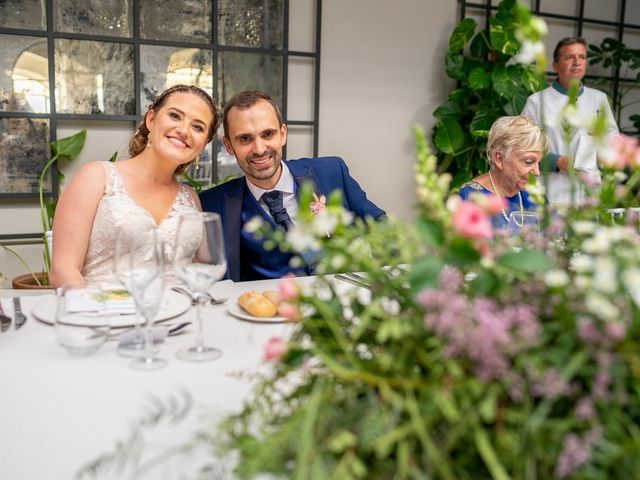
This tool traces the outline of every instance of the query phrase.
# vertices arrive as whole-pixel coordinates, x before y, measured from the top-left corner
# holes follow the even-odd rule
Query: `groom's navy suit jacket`
[[[251,195],[243,176],[229,181],[200,193],[203,210],[221,214],[224,231],[225,246],[228,264],[227,277],[235,281],[256,280],[255,273],[248,277],[246,265],[247,259],[243,257],[243,242],[247,242],[242,233],[243,221],[243,207],[245,220],[248,216],[246,212],[253,208],[256,215],[261,214],[276,229],[276,224],[270,216],[260,208],[255,208],[257,204]],[[328,196],[337,189],[342,192],[344,207],[359,218],[372,217],[376,219],[386,214],[367,198],[366,194],[355,180],[351,177],[344,161],[338,157],[321,157],[319,158],[307,158],[285,162],[294,178],[297,192],[304,183],[311,181],[315,194]],[[264,255],[280,255],[277,277],[293,271],[288,264],[291,255],[262,250]]]

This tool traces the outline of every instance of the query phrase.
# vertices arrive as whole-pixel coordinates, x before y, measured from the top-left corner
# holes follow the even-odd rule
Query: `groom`
[[[267,251],[263,248],[262,242],[242,228],[253,216],[260,216],[274,228],[288,229],[290,225],[295,223],[299,209],[308,207],[298,205],[298,192],[304,182],[312,182],[315,194],[327,196],[336,189],[342,192],[343,206],[361,218],[370,217],[377,219],[386,213],[366,198],[366,194],[351,176],[344,161],[338,157],[307,158],[291,161],[282,161],[282,149],[286,142],[287,130],[277,105],[267,94],[259,91],[244,91],[233,96],[225,106],[223,116],[224,135],[223,140],[227,152],[235,157],[245,176],[231,180],[200,193],[203,210],[219,213],[222,219],[228,265],[227,277],[235,281],[241,281],[280,277],[291,272],[297,275],[312,274],[312,267],[308,266],[296,269],[290,266],[291,254],[276,249]]]

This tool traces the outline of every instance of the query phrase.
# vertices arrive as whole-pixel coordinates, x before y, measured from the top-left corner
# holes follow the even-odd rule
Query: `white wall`
[[[434,123],[431,113],[446,97],[453,85],[444,72],[444,59],[450,33],[457,22],[457,1],[447,0],[324,0],[322,29],[319,155],[341,155],[348,164],[352,174],[367,192],[370,198],[389,213],[404,218],[410,218],[415,200],[413,174],[415,155],[412,127],[416,123],[430,131]]]

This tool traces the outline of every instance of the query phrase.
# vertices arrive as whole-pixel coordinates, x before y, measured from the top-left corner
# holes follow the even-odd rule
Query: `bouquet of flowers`
[[[585,179],[586,199],[557,213],[541,202],[541,227],[512,236],[491,229],[490,216],[500,211],[500,204],[483,195],[463,203],[450,189],[450,175],[440,173],[422,131],[416,129],[418,216],[413,224],[393,220],[354,223],[335,194],[319,207],[311,189],[304,191],[301,202],[312,207],[301,211],[296,227],[276,239],[318,262],[318,273],[365,272],[368,286],[345,289],[327,275],[311,285],[287,278],[281,282],[281,295],[287,302],[287,316],[299,324],[292,338],[271,340],[266,357],[273,362],[273,371],[261,380],[241,413],[225,420],[226,447],[239,453],[237,473],[243,479],[267,472],[283,478],[433,478],[444,479],[635,478],[640,467],[640,251],[637,184],[640,179],[640,151],[637,140],[621,136],[602,141],[599,147],[603,180],[598,186]],[[539,42],[540,22],[525,11],[520,39],[525,46],[529,37]],[[598,118],[591,129],[598,134]]]

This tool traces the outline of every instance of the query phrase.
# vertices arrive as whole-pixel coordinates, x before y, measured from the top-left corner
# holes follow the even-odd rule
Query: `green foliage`
[[[640,136],[640,115],[634,114],[629,116],[630,125],[623,125],[623,110],[639,102],[637,101],[625,102],[625,98],[631,91],[635,90],[640,82],[640,49],[633,49],[616,39],[607,36],[599,45],[589,44],[589,65],[601,65],[605,68],[614,68],[619,72],[621,79],[617,97],[613,99],[612,91],[607,92],[613,100],[612,108],[618,125],[623,133],[629,135]],[[607,80],[603,78],[594,83],[607,91]]]
[[[43,233],[52,228],[53,221],[57,200],[55,196],[44,199],[45,180],[47,172],[60,160],[71,161],[75,159],[79,154],[83,147],[86,139],[86,129],[81,131],[69,137],[62,138],[51,143],[50,147],[51,151],[51,158],[41,170],[39,181],[39,196]],[[51,271],[51,254],[46,237],[43,237],[44,243],[44,263],[47,274]],[[59,179],[63,178],[62,174],[58,170]]]
[[[543,88],[546,84],[544,77],[532,66],[513,65],[509,62],[518,51],[520,46],[516,33],[519,26],[520,13],[518,3],[514,0],[502,0],[494,17],[490,17],[490,30],[477,30],[477,23],[471,18],[463,19],[452,32],[445,61],[445,68],[448,76],[457,81],[457,86],[449,95],[446,102],[436,108],[433,114],[437,121],[433,134],[433,140],[438,152],[440,171],[450,172],[453,176],[453,187],[457,186],[486,170],[485,150],[488,131],[495,120],[501,116],[519,114],[530,94]]]

